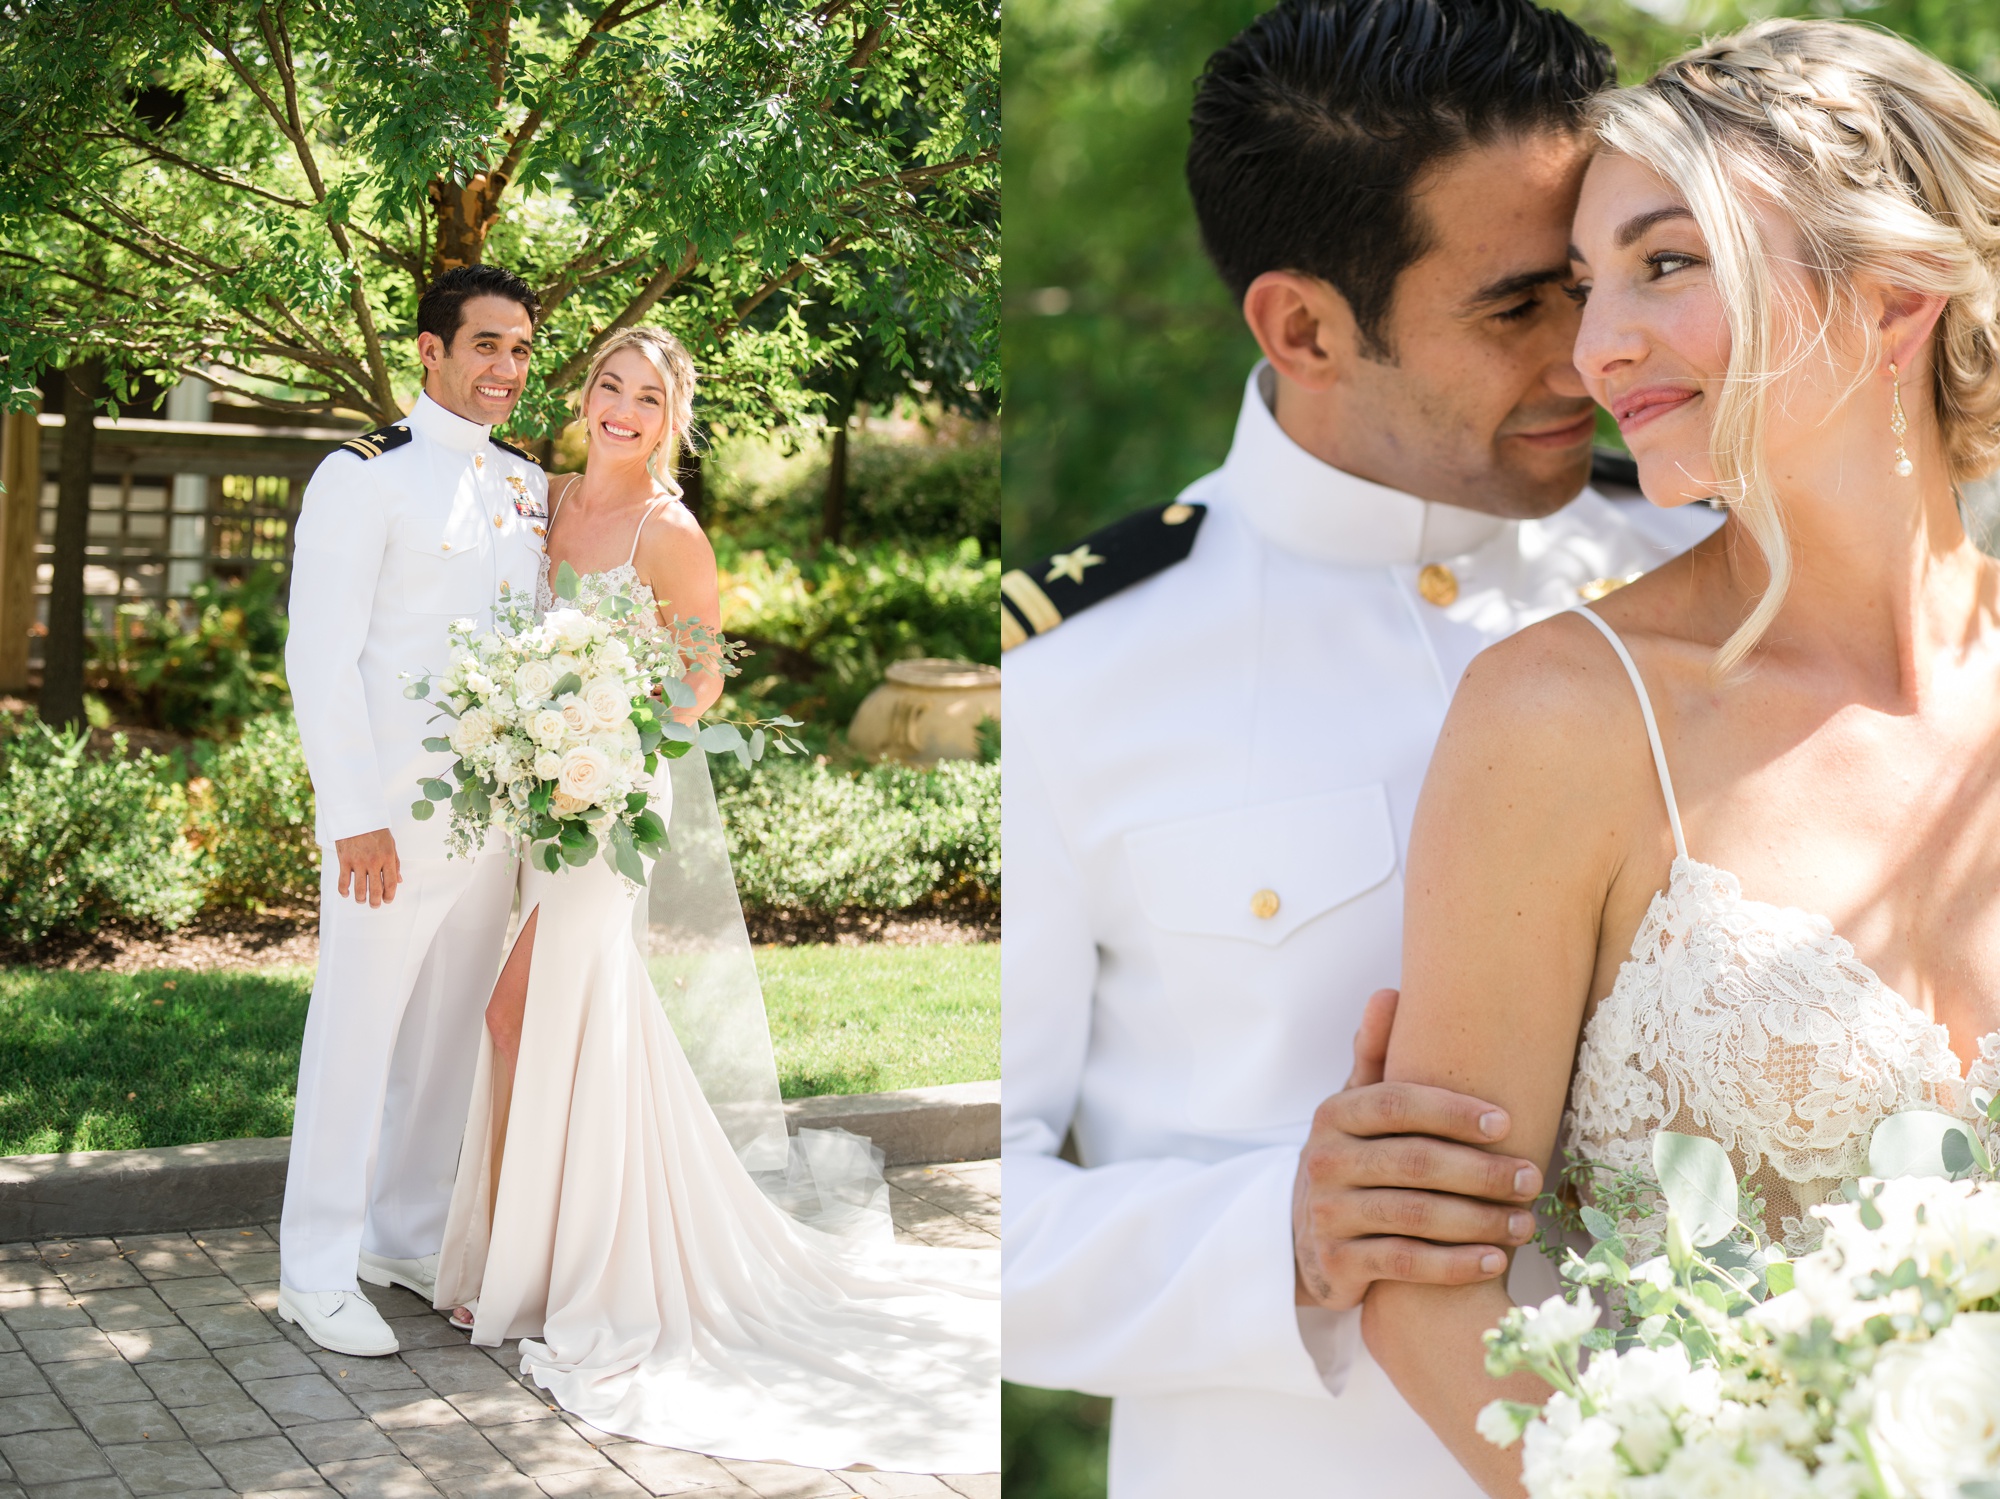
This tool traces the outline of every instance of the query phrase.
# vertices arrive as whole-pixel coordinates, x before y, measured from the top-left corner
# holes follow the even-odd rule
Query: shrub
[[[90,931],[108,917],[152,921],[171,928],[192,916],[200,904],[201,883],[193,852],[185,836],[188,800],[172,778],[173,762],[150,752],[128,755],[125,737],[116,736],[111,757],[91,756],[86,731],[61,733],[36,720],[0,715],[0,936],[17,943],[32,943],[59,931]]]
[[[110,635],[93,637],[93,672],[108,695],[122,698],[133,721],[186,734],[227,737],[249,718],[290,705],[282,664],[287,622],[277,605],[282,579],[274,570],[262,567],[239,582],[198,582],[186,604],[164,608],[149,602],[119,606]]]
[[[849,774],[817,762],[803,763],[766,760],[755,773],[725,772],[718,792],[742,901],[748,907],[835,910],[845,906],[901,910],[930,895],[972,891],[997,897],[1000,885],[1000,765],[947,760],[930,772],[888,764]]]
[[[944,445],[893,443],[862,438],[852,444],[849,463],[848,541],[893,541],[922,547],[969,537],[978,541],[987,555],[999,555],[1000,444],[996,432],[973,441]],[[826,480],[823,466],[815,474],[822,489]]]
[[[999,663],[999,560],[983,556],[977,541],[968,539],[921,554],[883,544],[865,549],[831,548],[807,561],[762,552],[724,553],[724,621],[729,634],[747,639],[757,653],[744,663],[735,690],[772,707],[793,710],[820,734],[843,728],[891,662],[923,655]],[[777,690],[787,680],[795,689],[789,693]]]
[[[272,713],[250,720],[237,742],[206,752],[201,758],[202,778],[190,783],[190,797],[203,874],[210,902],[258,908],[273,904],[314,904],[318,893],[319,852],[315,837],[313,796],[294,720],[289,713]]]

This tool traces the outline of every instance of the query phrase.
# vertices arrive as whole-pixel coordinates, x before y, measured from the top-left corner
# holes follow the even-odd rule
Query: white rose
[[[562,756],[557,789],[582,804],[593,804],[609,786],[612,778],[612,766],[602,751],[591,745],[579,745]]]
[[[547,748],[560,744],[565,737],[566,726],[563,714],[552,708],[543,708],[532,714],[527,721],[526,727],[530,736],[537,745]]]
[[[565,694],[556,705],[565,726],[570,733],[580,736],[588,734],[595,726],[593,716],[589,708],[577,694]]]
[[[586,683],[580,695],[599,730],[610,729],[630,718],[633,694],[626,684],[614,677],[599,676]]]
[[[488,745],[494,737],[497,727],[491,714],[482,708],[473,708],[462,715],[455,724],[449,736],[453,749],[461,755],[468,755]]]
[[[538,702],[546,699],[552,693],[557,676],[546,660],[532,659],[521,664],[514,673],[514,686],[521,699],[528,702]]]
[[[561,757],[551,750],[542,750],[533,759],[533,774],[537,780],[546,781],[555,780],[561,773]]]
[[[464,680],[467,690],[482,697],[491,695],[495,689],[495,684],[491,678],[482,671],[474,670],[467,673]]]
[[[570,795],[559,787],[553,795],[551,806],[553,813],[559,817],[572,817],[586,810],[589,804]]]
[[[1923,1498],[1956,1496],[1960,1482],[2000,1473],[2000,1313],[1959,1313],[1946,1328],[1928,1341],[1885,1345],[1875,1367],[1870,1442],[1895,1491]]]
[[[561,609],[550,613],[545,619],[544,626],[552,638],[567,651],[575,651],[587,646],[591,638],[590,620],[582,611],[574,609]]]

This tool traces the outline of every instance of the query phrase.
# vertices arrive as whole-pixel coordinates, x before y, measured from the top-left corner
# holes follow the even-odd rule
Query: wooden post
[[[19,692],[28,687],[29,640],[35,617],[34,595],[39,512],[42,483],[38,411],[6,413],[0,420],[0,501],[0,691]]]
[[[64,369],[64,419],[48,620],[40,710],[44,722],[61,727],[80,726],[85,720],[84,682],[88,624],[85,579],[91,492],[94,473],[96,408],[103,381],[104,359],[93,355]]]

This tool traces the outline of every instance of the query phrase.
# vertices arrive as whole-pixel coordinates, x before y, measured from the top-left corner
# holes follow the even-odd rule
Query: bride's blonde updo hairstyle
[[[671,334],[655,328],[633,327],[616,331],[608,337],[593,358],[576,401],[581,414],[608,360],[627,348],[638,352],[656,369],[665,392],[666,424],[660,441],[647,456],[647,468],[658,483],[677,499],[683,493],[677,474],[681,449],[688,444],[693,422],[692,411],[697,375],[692,359],[679,340]]]
[[[1771,573],[1765,595],[1717,656],[1718,673],[1739,664],[1776,617],[1793,568],[1784,524],[1765,459],[1770,390],[1787,360],[1810,358],[1836,329],[1875,337],[1854,290],[1862,278],[1945,299],[1928,368],[1911,367],[1906,391],[1929,394],[1954,484],[1989,473],[2000,461],[2000,113],[1964,78],[1903,39],[1855,22],[1781,19],[1763,22],[1688,52],[1641,85],[1604,94],[1592,108],[1603,145],[1652,169],[1682,192],[1707,243],[1731,335],[1730,361],[1712,418],[1713,458],[1723,499],[1762,549]],[[1795,229],[1806,273],[1823,308],[1815,329],[1808,312],[1775,295],[1771,256],[1750,205],[1774,207]]]

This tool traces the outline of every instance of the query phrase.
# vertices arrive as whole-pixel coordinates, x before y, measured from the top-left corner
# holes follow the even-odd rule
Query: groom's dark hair
[[[1204,243],[1219,273],[1239,301],[1258,274],[1285,269],[1324,279],[1344,296],[1357,323],[1364,352],[1380,360],[1394,357],[1384,333],[1397,277],[1428,250],[1427,228],[1411,196],[1421,174],[1463,150],[1515,133],[1580,127],[1587,100],[1614,80],[1611,52],[1569,19],[1524,0],[1283,0],[1213,55],[1196,87],[1186,171]]]
[[[532,324],[539,322],[541,309],[533,290],[521,277],[499,266],[478,264],[451,268],[433,279],[423,290],[418,305],[417,332],[437,335],[448,350],[464,321],[463,304],[475,296],[495,296],[514,301],[525,309]]]

